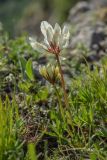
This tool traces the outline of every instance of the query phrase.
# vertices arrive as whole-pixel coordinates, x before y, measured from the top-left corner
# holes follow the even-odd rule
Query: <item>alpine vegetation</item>
[[[59,58],[60,54],[63,49],[68,47],[70,34],[69,30],[67,26],[64,26],[62,30],[61,29],[59,25],[59,24],[56,23],[54,28],[47,22],[46,21],[42,21],[41,24],[40,29],[41,27],[41,31],[44,36],[44,42],[42,43],[40,43],[31,38],[29,38],[30,42],[30,43],[33,48],[34,49],[41,53],[48,53],[52,54],[51,53],[55,55],[57,62],[57,66],[58,64],[61,80],[62,88],[64,93],[64,97],[65,107],[67,108],[69,106],[68,101],[68,97],[66,91],[64,78],[61,65],[60,63],[60,59]]]

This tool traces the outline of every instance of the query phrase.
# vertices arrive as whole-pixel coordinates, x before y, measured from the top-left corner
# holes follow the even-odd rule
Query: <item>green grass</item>
[[[57,84],[58,94],[60,95],[56,95],[56,93],[51,85],[47,83],[45,84],[39,79],[35,71],[34,62],[36,62],[39,67],[39,58],[43,56],[33,51],[30,46],[27,42],[25,37],[20,37],[16,39],[12,40],[5,37],[1,33],[0,56],[0,128],[0,160],[34,160],[38,159],[53,160],[83,160],[87,159],[94,160],[106,160],[107,158],[107,111],[107,68],[106,57],[100,60],[98,64],[93,64],[94,70],[90,72],[90,64],[85,65],[81,64],[78,64],[78,58],[69,62],[66,60],[67,67],[70,72],[72,72],[73,76],[69,78],[70,83],[68,88],[69,88],[68,94],[69,96],[69,109],[64,110],[63,105],[62,90],[60,89],[59,84]],[[58,97],[60,102],[58,104]],[[50,60],[47,56],[48,61]]]
[[[66,111],[64,114],[64,120],[63,118],[59,118],[60,116],[60,112],[56,111],[52,112],[52,117],[51,115],[52,123],[52,135],[56,136],[58,140],[59,146],[60,147],[61,145],[61,151],[64,155],[64,152],[70,152],[74,154],[74,157],[78,157],[78,159],[85,159],[85,157],[87,157],[93,160],[92,156],[93,157],[97,157],[93,159],[106,159],[106,154],[107,154],[106,150],[107,146],[106,144],[107,136],[107,131],[106,127],[107,119],[106,117],[107,113],[107,96],[106,92],[107,88],[107,81],[106,68],[101,66],[101,70],[102,72],[100,76],[98,69],[96,67],[95,71],[91,72],[87,70],[86,75],[77,77],[74,81],[73,79],[71,83],[71,88],[69,97],[70,103],[70,111]]]
[[[15,102],[14,99],[11,103],[8,98],[7,96],[4,104],[0,98],[0,160],[7,159],[11,159],[15,160],[17,156],[18,157],[21,159],[22,159],[24,153],[22,148],[23,146],[23,142],[21,142],[19,138],[21,129],[23,122],[19,116],[18,111],[18,107]]]

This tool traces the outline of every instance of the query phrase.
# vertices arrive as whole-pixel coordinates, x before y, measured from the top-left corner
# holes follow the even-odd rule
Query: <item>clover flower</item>
[[[49,64],[46,66],[40,67],[39,70],[40,74],[48,81],[52,84],[54,85],[57,80],[61,78],[60,77],[59,68],[57,66],[53,66]]]
[[[44,40],[43,43],[40,43],[36,41],[36,40],[31,37],[29,38],[30,42],[30,43],[33,48],[34,49],[41,53],[50,53],[59,55],[60,51],[63,50],[63,49],[68,47],[69,40],[70,34],[67,26],[64,26],[62,30],[61,29],[59,25],[59,24],[56,23],[54,28],[46,21],[42,21],[41,24],[40,29],[41,27],[41,31],[44,36]]]

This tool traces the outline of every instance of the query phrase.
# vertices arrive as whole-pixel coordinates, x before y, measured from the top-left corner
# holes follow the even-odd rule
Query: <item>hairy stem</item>
[[[61,77],[61,81],[62,87],[64,94],[64,98],[65,106],[67,109],[69,105],[68,102],[68,98],[65,87],[65,83],[63,74],[60,62],[59,57],[56,53],[56,57],[59,69]]]

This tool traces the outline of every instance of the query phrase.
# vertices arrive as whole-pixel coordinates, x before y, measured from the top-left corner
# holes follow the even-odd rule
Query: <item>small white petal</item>
[[[59,25],[59,24],[56,23],[54,29],[54,33],[52,42],[56,44],[57,45],[59,45],[59,38],[61,34],[61,29]]]
[[[69,39],[66,37],[63,36],[63,34],[60,38],[59,45],[60,49],[63,49],[68,47],[69,43]]]
[[[63,49],[68,47],[70,34],[69,30],[67,26],[64,26],[62,32],[62,34],[60,40],[60,48]]]
[[[52,42],[53,36],[53,32],[51,28],[49,26],[47,29],[47,33],[46,31],[47,35],[47,40],[49,43]]]
[[[63,28],[62,33],[63,35],[67,35],[69,32],[68,26],[65,25]]]
[[[63,35],[61,34],[59,37],[59,48],[61,49],[64,43]]]
[[[54,32],[59,32],[57,33],[61,34],[61,28],[58,23],[56,23],[54,28]]]
[[[45,38],[46,35],[46,32],[49,25],[47,21],[42,21],[41,24],[40,29],[41,27],[41,31]]]
[[[35,42],[36,40],[36,38],[34,37],[30,37],[28,38],[29,42]]]
[[[68,39],[70,38],[70,34],[69,30],[67,26],[64,26],[62,32],[63,38],[67,40]]]
[[[62,48],[62,49],[67,48],[69,45],[69,40],[66,40],[64,45],[64,42]]]
[[[69,40],[70,36],[70,32],[69,32],[63,37],[67,40]]]
[[[29,38],[31,46],[32,46],[32,48],[41,53],[45,53],[47,49],[48,48],[44,45],[36,41],[32,38]]]
[[[46,21],[42,21],[41,24],[40,29],[41,27],[41,31],[45,38],[47,38],[47,29],[50,28],[53,35],[53,29],[51,25]]]
[[[46,38],[45,38],[43,42],[43,44],[47,46],[47,48],[50,48],[50,45]]]

